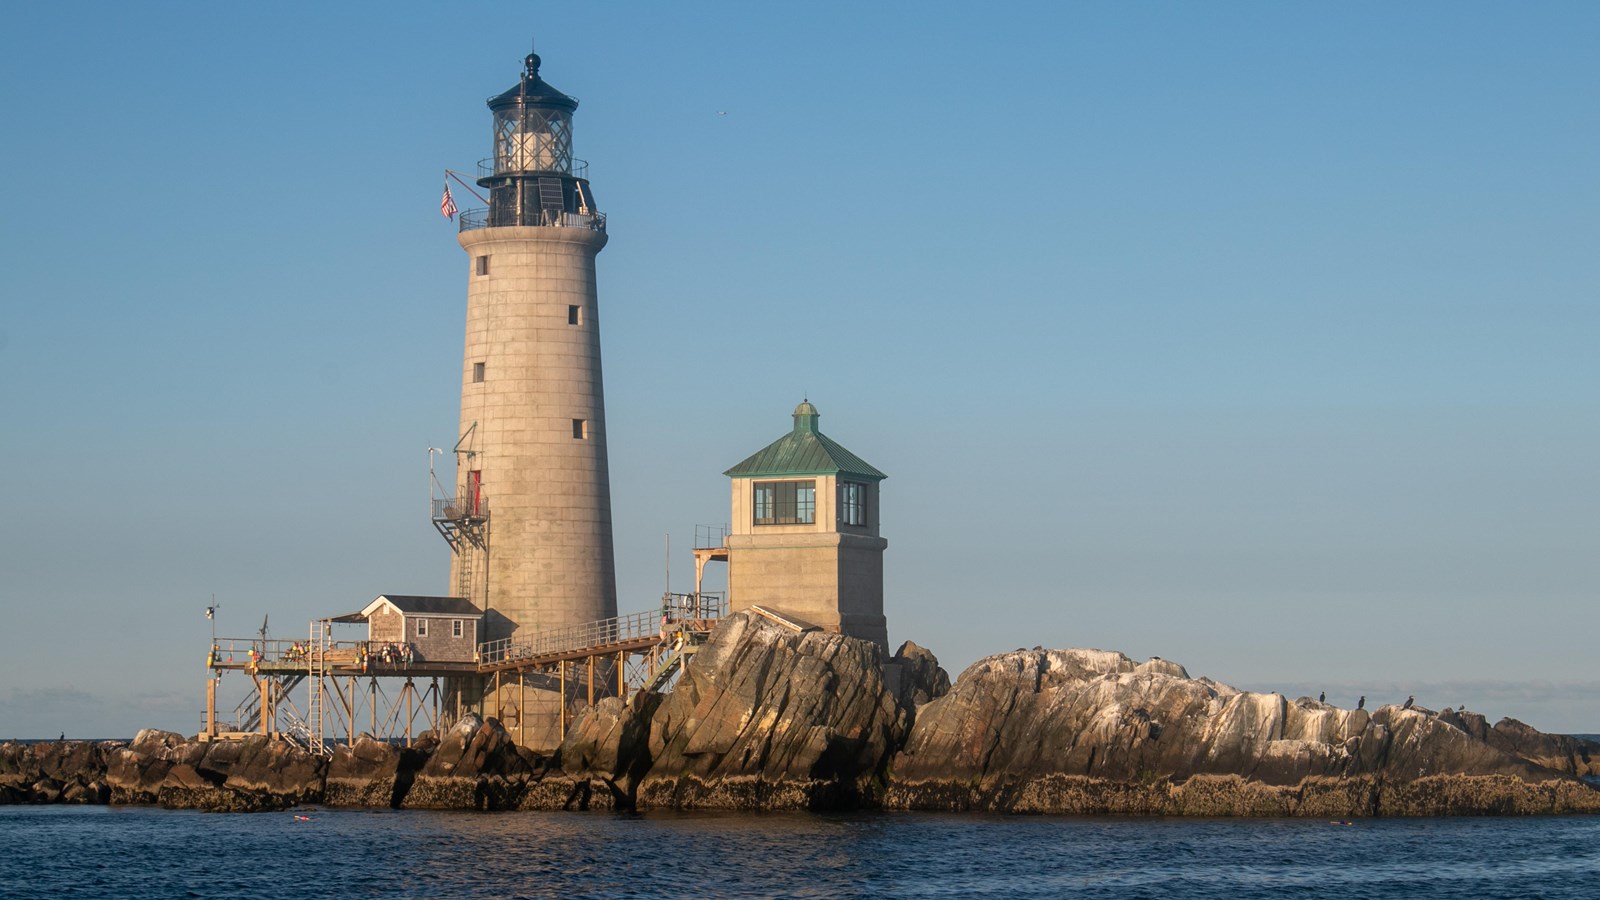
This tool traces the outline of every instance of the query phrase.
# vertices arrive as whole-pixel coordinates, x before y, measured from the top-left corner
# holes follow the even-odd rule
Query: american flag
[[[457,207],[451,195],[448,183],[445,183],[443,195],[440,207],[441,214],[451,220],[457,213]]]

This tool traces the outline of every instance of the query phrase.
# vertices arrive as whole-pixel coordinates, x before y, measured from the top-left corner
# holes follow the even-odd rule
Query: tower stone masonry
[[[489,192],[489,208],[463,212],[458,240],[468,257],[468,288],[455,497],[448,514],[477,524],[476,541],[453,542],[451,591],[480,605],[486,612],[484,640],[491,641],[616,616],[617,610],[595,259],[607,241],[605,218],[596,208],[584,161],[572,158],[572,116],[579,102],[541,80],[539,56],[530,54],[518,84],[487,101],[494,118],[493,157],[480,162],[478,184]]]

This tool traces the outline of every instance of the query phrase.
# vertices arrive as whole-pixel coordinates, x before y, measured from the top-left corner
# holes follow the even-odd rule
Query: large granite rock
[[[1571,736],[1542,733],[1515,719],[1504,717],[1491,728],[1484,728],[1484,717],[1465,711],[1455,714],[1465,720],[1461,727],[1495,747],[1545,767],[1579,777],[1600,777],[1600,743]],[[1451,715],[1448,711],[1441,716]]]
[[[63,741],[27,745],[15,743],[0,744],[0,803],[106,803],[110,794],[105,782],[107,757],[123,745],[117,742]]]
[[[637,692],[626,702],[614,697],[603,699],[581,713],[571,727],[557,754],[564,781],[553,781],[524,803],[524,807],[549,808],[559,801],[561,808],[632,808],[637,784],[651,766],[649,743],[652,718],[664,698],[660,693]],[[558,785],[567,787],[565,796]]]
[[[230,811],[255,811],[280,809],[322,799],[326,760],[291,743],[259,736],[233,741],[192,742],[170,732],[141,731],[129,746],[109,748],[104,775],[110,802],[121,804],[155,803],[166,807]]]
[[[879,648],[873,643],[822,632],[799,633],[746,610],[724,619],[653,715],[648,742],[649,766],[634,795],[639,807],[766,809],[841,808],[872,802],[881,789],[885,765],[905,734],[908,716],[884,686]]]
[[[469,712],[442,736],[438,745],[418,772],[400,804],[407,808],[444,809],[513,809],[519,806],[526,788],[542,761],[535,754],[517,747],[514,740],[497,719],[484,719]]]
[[[1600,793],[1564,774],[1475,737],[1451,718],[1420,709],[1344,710],[1305,698],[1292,702],[1280,695],[1242,692],[1208,679],[1193,679],[1176,663],[1155,659],[1139,665],[1123,655],[1101,650],[1033,650],[994,655],[970,666],[947,696],[924,705],[895,763],[885,802],[895,808],[1034,812],[1340,816],[1374,814],[1600,811]]]
[[[112,751],[108,757],[106,778],[110,793],[110,802],[117,804],[156,804],[163,782],[178,761],[203,754],[203,746],[187,744],[182,736],[171,732],[147,729],[139,732],[130,745]]]
[[[120,752],[107,773],[115,802],[154,802],[164,807],[221,811],[259,811],[283,809],[302,803],[321,801],[326,760],[291,743],[260,735],[238,740],[184,743],[153,747],[139,742]]]
[[[891,663],[898,667],[900,673],[897,699],[903,707],[913,710],[948,693],[952,685],[947,672],[941,667],[933,653],[911,641],[905,641],[896,652]]]
[[[328,764],[323,791],[323,803],[329,806],[368,807],[399,807],[410,788],[416,774],[426,762],[429,755],[426,751],[401,747],[363,735],[352,745],[335,746]]]

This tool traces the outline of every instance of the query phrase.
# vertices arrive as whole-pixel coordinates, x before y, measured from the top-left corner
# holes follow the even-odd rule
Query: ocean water
[[[396,811],[318,811],[240,816],[131,807],[0,807],[0,897],[458,898],[762,897],[1249,898],[1600,898],[1600,818],[1481,818],[1356,820],[1348,825],[1317,821],[1012,817],[905,814],[807,815],[480,813]]]

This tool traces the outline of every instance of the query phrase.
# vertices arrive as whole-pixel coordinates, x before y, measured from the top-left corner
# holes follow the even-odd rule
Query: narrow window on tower
[[[866,510],[866,485],[852,482],[840,482],[840,491],[839,516],[842,525],[863,526],[867,525]]]
[[[582,320],[581,307],[576,305],[568,305],[568,325],[582,325]]]
[[[477,362],[473,364],[473,371],[472,381],[475,383],[483,383],[485,379],[485,362]]]
[[[586,419],[571,419],[572,425],[572,437],[575,439],[588,439],[588,424]]]
[[[484,276],[489,274],[489,258],[486,254],[475,257],[475,274],[479,276]]]

